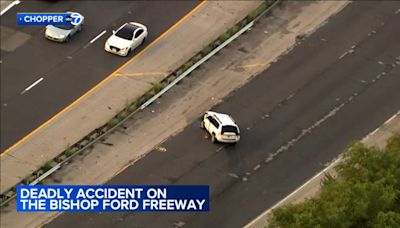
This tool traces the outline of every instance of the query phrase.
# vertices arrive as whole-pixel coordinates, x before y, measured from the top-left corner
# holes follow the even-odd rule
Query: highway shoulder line
[[[265,70],[263,67],[248,68],[239,71],[227,66],[244,65],[253,63],[275,61],[295,44],[295,37],[300,33],[311,31],[323,21],[325,21],[327,14],[321,15],[309,14],[316,11],[314,5],[319,5],[314,3],[309,7],[300,7],[305,11],[301,13],[300,19],[305,17],[309,18],[288,33],[282,33],[296,16],[286,13],[275,15],[279,19],[274,22],[267,16],[263,23],[263,27],[271,24],[272,28],[268,34],[258,33],[256,29],[249,31],[252,35],[247,37],[255,36],[250,43],[247,39],[240,39],[228,46],[229,52],[240,47],[249,48],[255,48],[255,53],[239,52],[233,55],[219,55],[214,59],[210,59],[200,70],[193,72],[193,76],[188,78],[178,88],[163,96],[162,100],[150,108],[140,112],[125,124],[123,128],[108,136],[103,143],[99,143],[95,145],[92,152],[88,151],[81,158],[74,160],[73,164],[65,166],[51,177],[63,184],[86,183],[99,184],[103,183],[125,168],[133,163],[157,146],[161,148],[165,139],[181,130],[201,112],[213,106],[229,93],[242,86],[259,72]],[[27,227],[22,224],[35,224],[39,226],[47,221],[46,216],[18,213],[14,213],[11,205],[11,212],[4,214],[2,221],[12,221],[13,227]],[[251,2],[243,1],[233,5],[225,1],[217,4],[246,11],[244,6],[239,4],[251,4]],[[133,72],[166,72],[160,69],[138,69],[143,62],[135,64]],[[192,29],[187,37],[178,31],[178,35],[196,45],[191,39],[190,34],[195,42],[198,38]],[[343,3],[337,2],[321,2],[325,9],[335,8]],[[139,82],[126,77],[115,77],[120,83]],[[233,10],[222,10],[216,7],[214,12],[222,17],[227,18],[221,12],[228,11],[230,16]],[[193,17],[210,22],[210,18],[203,15]],[[168,39],[169,45],[161,47],[164,53],[174,40]],[[115,92],[110,89],[101,92],[107,95],[111,92]],[[96,97],[103,102],[101,94],[96,93]],[[281,21],[288,21],[284,25],[276,26]],[[167,101],[171,99],[177,99],[175,104]],[[182,90],[188,90],[188,94],[182,94]],[[117,81],[112,80],[111,86]],[[153,57],[158,53],[151,53]],[[114,112],[115,107],[109,112]],[[119,97],[113,93],[113,97]],[[257,44],[257,49],[253,46]],[[223,66],[219,65],[223,61]],[[103,105],[107,109],[107,104]]]
[[[170,33],[179,25],[200,8],[208,1],[203,1],[198,5],[191,11],[178,21],[166,31],[162,34],[155,40],[152,42],[141,51],[126,62],[116,70],[80,97],[76,100],[70,104],[61,111],[52,117],[34,130],[13,145],[5,150],[4,152],[0,154],[0,157],[2,157],[27,140],[32,136],[42,129],[48,125],[57,118],[70,109],[75,105],[91,94],[107,82],[119,72],[124,68],[135,60],[153,46]]]
[[[135,72],[167,72],[177,65],[183,64],[204,48],[204,43],[208,43],[216,39],[224,31],[234,25],[259,5],[260,1],[250,2],[242,2],[238,5],[224,4],[219,4],[212,2],[203,1],[160,36],[135,56],[90,90],[32,132],[1,155],[2,175],[1,189],[2,193],[19,183],[46,163],[59,155],[69,146],[80,140],[88,134],[104,124],[114,116],[116,112],[126,107],[127,100],[137,99],[155,83],[160,82],[160,75],[146,76],[139,80],[123,77],[113,77],[119,74],[131,73],[133,68]],[[198,27],[199,23],[203,25],[215,17],[219,18],[211,29],[203,26]],[[29,157],[32,162],[28,165],[21,165],[21,160],[25,157]],[[149,64],[144,59],[151,59],[157,55],[157,59]],[[184,41],[190,40],[192,45],[188,48]],[[182,51],[179,56],[175,51],[177,47]],[[220,14],[222,7],[226,7],[225,13]],[[162,40],[173,31],[167,41]],[[133,61],[139,57],[143,58],[141,62]],[[97,110],[94,118],[93,110]],[[198,16],[191,17],[195,12]],[[199,39],[199,34],[202,34],[202,39]],[[82,118],[86,118],[83,125]],[[190,22],[185,21],[190,18]],[[157,49],[152,47],[157,45]],[[183,24],[186,26],[178,26]]]
[[[273,206],[265,211],[253,220],[246,225],[245,228],[255,228],[262,227],[266,226],[268,222],[272,215],[272,210],[279,207],[290,203],[294,203],[303,201],[304,199],[317,196],[321,186],[320,185],[321,181],[327,173],[334,174],[334,169],[336,165],[338,165],[343,158],[340,156],[332,162],[325,168],[307,181],[291,193],[284,198],[278,202]],[[373,146],[377,147],[381,146],[392,136],[396,133],[400,133],[400,111],[399,111],[391,117],[386,121],[379,127],[370,133],[360,141],[367,146]]]

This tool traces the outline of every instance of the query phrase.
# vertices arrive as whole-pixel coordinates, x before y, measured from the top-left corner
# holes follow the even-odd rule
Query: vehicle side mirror
[[[114,30],[112,30],[112,33],[115,34],[117,32]]]

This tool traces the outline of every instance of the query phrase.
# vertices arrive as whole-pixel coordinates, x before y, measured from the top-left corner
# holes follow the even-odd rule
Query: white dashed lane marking
[[[20,2],[21,1],[17,0],[15,1],[14,1],[11,3],[1,11],[0,16],[1,16],[9,10],[14,6],[19,4]]]
[[[105,29],[104,31],[103,31],[98,35],[92,39],[89,43],[92,44],[93,43],[107,32]]]
[[[38,84],[43,80],[43,77],[42,77],[36,81],[22,91],[21,94],[23,94],[30,90],[31,89]]]

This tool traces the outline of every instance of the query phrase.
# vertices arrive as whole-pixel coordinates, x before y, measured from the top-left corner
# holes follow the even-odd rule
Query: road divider
[[[118,128],[135,114],[149,106],[156,100],[168,91],[201,65],[238,37],[250,29],[257,21],[274,7],[280,3],[280,0],[265,0],[252,12],[245,18],[229,29],[208,45],[201,51],[159,83],[155,83],[152,88],[135,101],[129,104],[104,125],[94,130],[85,137],[73,145],[68,147],[65,151],[50,161],[46,162],[42,167],[20,182],[19,184],[26,185],[34,185],[39,183],[44,179],[72,160],[77,155],[82,153],[99,141],[102,141],[109,134]],[[0,206],[2,207],[12,200],[16,197],[16,186],[0,194]],[[98,36],[91,40],[93,42],[107,31],[103,31]]]

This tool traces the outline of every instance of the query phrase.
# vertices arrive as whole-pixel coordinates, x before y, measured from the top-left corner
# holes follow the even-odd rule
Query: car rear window
[[[228,132],[238,134],[238,131],[236,126],[232,126],[228,125],[226,126],[222,126],[222,134],[226,132]]]
[[[131,24],[126,24],[125,26],[118,31],[115,35],[124,39],[131,40],[132,40],[132,39],[134,32],[138,27],[135,26]]]

